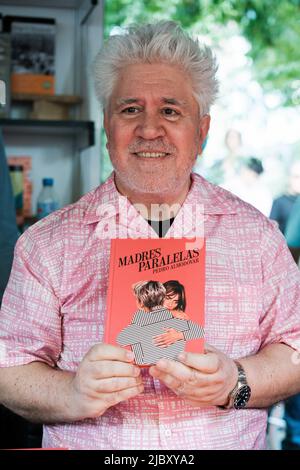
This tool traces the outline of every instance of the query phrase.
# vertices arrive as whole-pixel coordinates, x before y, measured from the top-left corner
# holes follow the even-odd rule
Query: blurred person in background
[[[300,248],[300,199],[293,210],[300,191],[300,161],[295,161],[291,166],[288,178],[288,183],[286,192],[274,200],[270,215],[270,219],[277,221],[280,230],[287,238],[287,242],[290,250],[296,262],[298,263]],[[284,449],[297,448],[297,441],[300,446],[300,434],[299,430],[300,426],[300,399],[298,394],[287,400],[284,407],[284,418],[286,422],[286,437],[282,444]],[[271,407],[270,415],[275,408]]]
[[[224,143],[226,148],[226,153],[224,157],[218,160],[211,166],[205,171],[205,177],[211,182],[218,185],[223,185],[227,181],[232,179],[237,176],[241,166],[242,158],[242,136],[240,132],[233,128],[231,128],[226,131]]]
[[[289,248],[293,256],[296,263],[299,263],[300,253],[300,195],[298,195],[294,204],[287,222],[285,233],[286,240]]]
[[[16,221],[16,217],[13,194],[5,152],[4,144],[2,139],[1,130],[0,131],[0,187],[1,191],[0,198],[0,272],[0,306],[1,308],[2,297],[8,281],[13,260],[14,247],[18,237],[18,231]]]
[[[228,190],[236,195],[246,202],[249,203],[262,212],[264,215],[269,216],[272,204],[272,197],[270,191],[261,181],[261,175],[263,174],[264,170],[261,160],[254,157],[249,157],[243,164],[239,172],[239,174],[226,181],[221,185],[223,188]]]
[[[284,418],[286,422],[286,436],[282,444],[282,449],[287,450],[300,450],[300,394],[292,396],[285,401]],[[300,196],[298,196],[294,204],[287,222],[286,225],[285,235],[287,243],[294,258],[297,263],[299,262],[300,254]],[[291,175],[291,179],[297,188],[296,182],[298,182],[298,188],[299,190],[300,172],[300,162],[297,162],[293,168]]]
[[[275,199],[272,205],[270,216],[271,220],[276,220],[282,233],[285,233],[286,225],[298,195],[300,194],[300,161],[295,161],[291,167],[291,168],[288,180],[288,187],[286,193]]]

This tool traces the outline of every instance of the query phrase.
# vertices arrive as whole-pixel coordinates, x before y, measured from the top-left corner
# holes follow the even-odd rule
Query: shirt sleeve
[[[0,315],[0,367],[7,367],[21,365],[36,361],[44,362],[51,366],[55,366],[61,352],[62,337],[61,332],[61,320],[59,300],[52,287],[46,261],[45,254],[32,239],[28,230],[19,238],[15,250],[13,265],[10,277],[3,299]]]
[[[263,235],[262,246],[262,270],[263,276],[262,280],[263,308],[260,320],[261,342],[261,348],[272,343],[284,343],[295,349],[300,351],[300,275],[299,270],[291,255],[284,238],[273,222],[267,221],[267,225]]]

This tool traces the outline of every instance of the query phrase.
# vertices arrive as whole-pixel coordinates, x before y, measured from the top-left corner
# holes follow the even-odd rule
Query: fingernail
[[[158,367],[162,368],[166,368],[168,364],[168,363],[166,359],[159,359],[158,363],[157,364]]]
[[[181,352],[178,356],[178,358],[180,361],[184,361],[186,360],[186,356],[187,357],[185,352]]]

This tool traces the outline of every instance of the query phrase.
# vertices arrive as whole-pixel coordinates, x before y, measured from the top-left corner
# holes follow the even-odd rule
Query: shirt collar
[[[237,205],[238,203],[236,197],[226,190],[209,182],[201,176],[195,173],[191,173],[192,185],[184,203],[185,204],[202,204],[204,215],[224,215],[235,214],[237,211]]]
[[[136,217],[136,212],[134,208],[127,198],[119,193],[116,187],[114,179],[114,172],[113,172],[104,183],[96,188],[93,192],[84,216],[83,223],[88,224],[99,222],[103,217],[108,218],[116,216],[123,210],[127,210],[129,214],[128,222],[130,222],[130,213],[132,217]],[[192,173],[192,183],[188,194],[185,200],[184,204],[202,204],[204,215],[224,215],[235,214],[237,211],[237,201],[231,193],[217,186],[210,183],[198,174]]]
[[[88,224],[99,222],[102,218],[104,214],[105,207],[110,208],[114,208],[114,216],[120,212],[120,207],[123,207],[127,200],[127,198],[121,195],[117,190],[114,180],[114,172],[112,172],[105,182],[99,186],[92,192],[92,196],[89,202],[84,216],[83,223]],[[106,213],[106,217],[113,217],[113,211],[110,213]]]

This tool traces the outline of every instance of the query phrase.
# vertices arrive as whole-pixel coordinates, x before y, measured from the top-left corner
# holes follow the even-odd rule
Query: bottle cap
[[[54,182],[53,178],[43,178],[43,186],[53,186],[53,182]]]
[[[23,166],[19,165],[9,165],[9,171],[12,172],[23,172]]]

